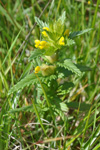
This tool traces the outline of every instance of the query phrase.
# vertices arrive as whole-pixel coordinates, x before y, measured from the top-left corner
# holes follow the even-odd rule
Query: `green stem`
[[[46,132],[43,125],[39,115],[38,110],[33,100],[32,98],[32,100],[33,106],[36,114],[37,116],[41,126],[46,136],[47,136]]]
[[[41,86],[43,92],[48,106],[50,110],[51,115],[54,122],[55,122],[54,115],[53,117],[52,109],[47,96],[42,84],[39,77],[37,77],[39,76],[35,74],[37,78],[38,79]]]

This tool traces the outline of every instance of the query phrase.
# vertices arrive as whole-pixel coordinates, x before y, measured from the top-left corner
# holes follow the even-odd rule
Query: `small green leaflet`
[[[64,24],[66,17],[66,12],[64,11],[61,16],[60,18],[59,16],[58,22],[60,20],[62,25],[63,24]]]
[[[29,85],[32,84],[36,83],[37,81],[37,79],[34,73],[28,75],[20,81],[9,90],[8,94],[15,93],[13,92],[20,90],[18,89],[23,89],[24,87]]]
[[[48,26],[45,22],[41,21],[38,17],[35,17],[35,22],[36,22],[42,31],[43,27],[48,27]]]
[[[84,102],[79,104],[79,102],[68,102],[70,103],[66,103],[69,109],[70,108],[75,109],[79,109],[79,111],[89,111],[89,110],[91,106],[91,104],[87,104]]]
[[[83,34],[92,30],[92,28],[88,28],[90,29],[81,30],[83,31],[78,31],[70,33],[68,38],[72,39],[76,37],[77,36],[79,36]]]
[[[41,49],[37,49],[32,52],[30,57],[29,60],[30,61],[34,60],[34,59],[43,55],[44,55],[45,51],[39,50]]]

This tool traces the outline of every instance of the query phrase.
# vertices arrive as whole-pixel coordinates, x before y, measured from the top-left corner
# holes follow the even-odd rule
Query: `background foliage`
[[[39,1],[35,0],[24,1],[19,0],[15,1],[7,0],[0,0],[0,71],[0,110],[1,108],[0,117],[0,146],[1,150],[8,149],[21,149],[25,150],[38,149],[77,149],[95,150],[100,149],[100,118],[99,114],[100,108],[100,78],[99,80],[100,72],[99,70],[100,66],[99,54],[100,46],[100,0],[94,1],[90,1],[90,5],[87,1],[69,0],[60,0],[58,1],[54,0],[50,1],[42,0]],[[62,77],[62,84],[59,86],[58,93],[54,93],[54,89],[53,85],[56,85],[56,76],[52,75],[49,77],[42,77],[38,75],[44,84],[43,83],[43,88],[48,91],[45,91],[50,99],[50,106],[45,101],[45,96],[42,91],[41,87],[38,83],[38,80],[33,73],[34,71],[34,66],[40,63],[40,58],[37,58],[33,65],[31,54],[34,50],[34,39],[41,39],[40,28],[35,24],[35,17],[41,15],[40,19],[45,22],[54,21],[61,15],[64,10],[66,13],[65,25],[71,32],[75,32],[69,36],[74,37],[77,31],[85,30],[92,28],[93,30],[75,38],[75,44],[68,47],[64,51],[60,56],[61,60],[65,57],[65,52],[67,55],[67,59],[70,61],[66,63],[68,67],[71,62],[79,65],[75,66],[81,70],[82,74],[78,78],[70,69],[66,71],[62,66],[62,62],[57,63],[59,72],[61,71],[58,77]],[[46,82],[48,82],[50,89],[46,87]],[[63,80],[65,76],[67,80]],[[53,97],[50,96],[53,92]],[[43,11],[44,7],[46,11]],[[82,64],[81,68],[79,64]],[[67,81],[70,81],[69,85]]]

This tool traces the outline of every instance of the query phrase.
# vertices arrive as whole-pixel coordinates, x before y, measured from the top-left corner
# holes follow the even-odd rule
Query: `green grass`
[[[100,62],[99,58],[100,56],[99,52],[100,50],[100,12],[100,0],[95,1],[91,1],[90,5],[88,5],[87,1],[70,0],[48,1],[44,0],[39,1],[35,0],[23,1],[19,0],[15,1],[7,0],[0,1],[0,150],[8,150],[13,149],[19,146],[17,149],[30,150],[40,149],[65,150],[70,149],[75,150],[96,150],[100,149],[100,118],[99,114],[100,110]],[[40,19],[46,22],[49,20],[53,22],[61,15],[64,10],[66,13],[66,28],[70,30],[70,32],[78,31],[90,28],[94,28],[89,32],[74,39],[76,44],[68,47],[63,51],[67,53],[67,58],[69,58],[76,63],[85,65],[91,68],[91,71],[88,71],[82,74],[82,76],[78,77],[71,75],[71,78],[67,77],[67,80],[71,80],[74,84],[71,89],[69,93],[65,93],[60,97],[62,101],[55,96],[50,99],[49,94],[53,91],[46,91],[46,84],[41,83],[41,79],[38,75],[36,80],[40,83],[40,85],[35,82],[29,86],[26,86],[22,89],[15,90],[12,94],[8,92],[14,88],[11,88],[15,85],[28,74],[33,72],[34,68],[33,62],[30,62],[29,59],[31,52],[34,51],[34,40],[40,39],[40,31],[38,25],[35,24],[35,16],[40,17]],[[40,63],[39,58],[34,64]],[[57,82],[53,81],[51,86]],[[60,92],[64,93],[63,89]],[[64,54],[60,57],[63,58]],[[66,80],[62,81],[66,83]]]

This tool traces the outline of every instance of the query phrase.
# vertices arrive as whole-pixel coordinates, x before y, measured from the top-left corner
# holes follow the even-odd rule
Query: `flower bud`
[[[69,29],[66,29],[64,33],[64,35],[70,36],[69,35]]]
[[[57,54],[56,53],[51,56],[45,56],[49,61],[51,63],[55,63],[53,62],[57,61]]]
[[[44,76],[48,76],[54,74],[56,67],[52,65],[48,66],[50,65],[43,64],[41,67],[42,75]]]

